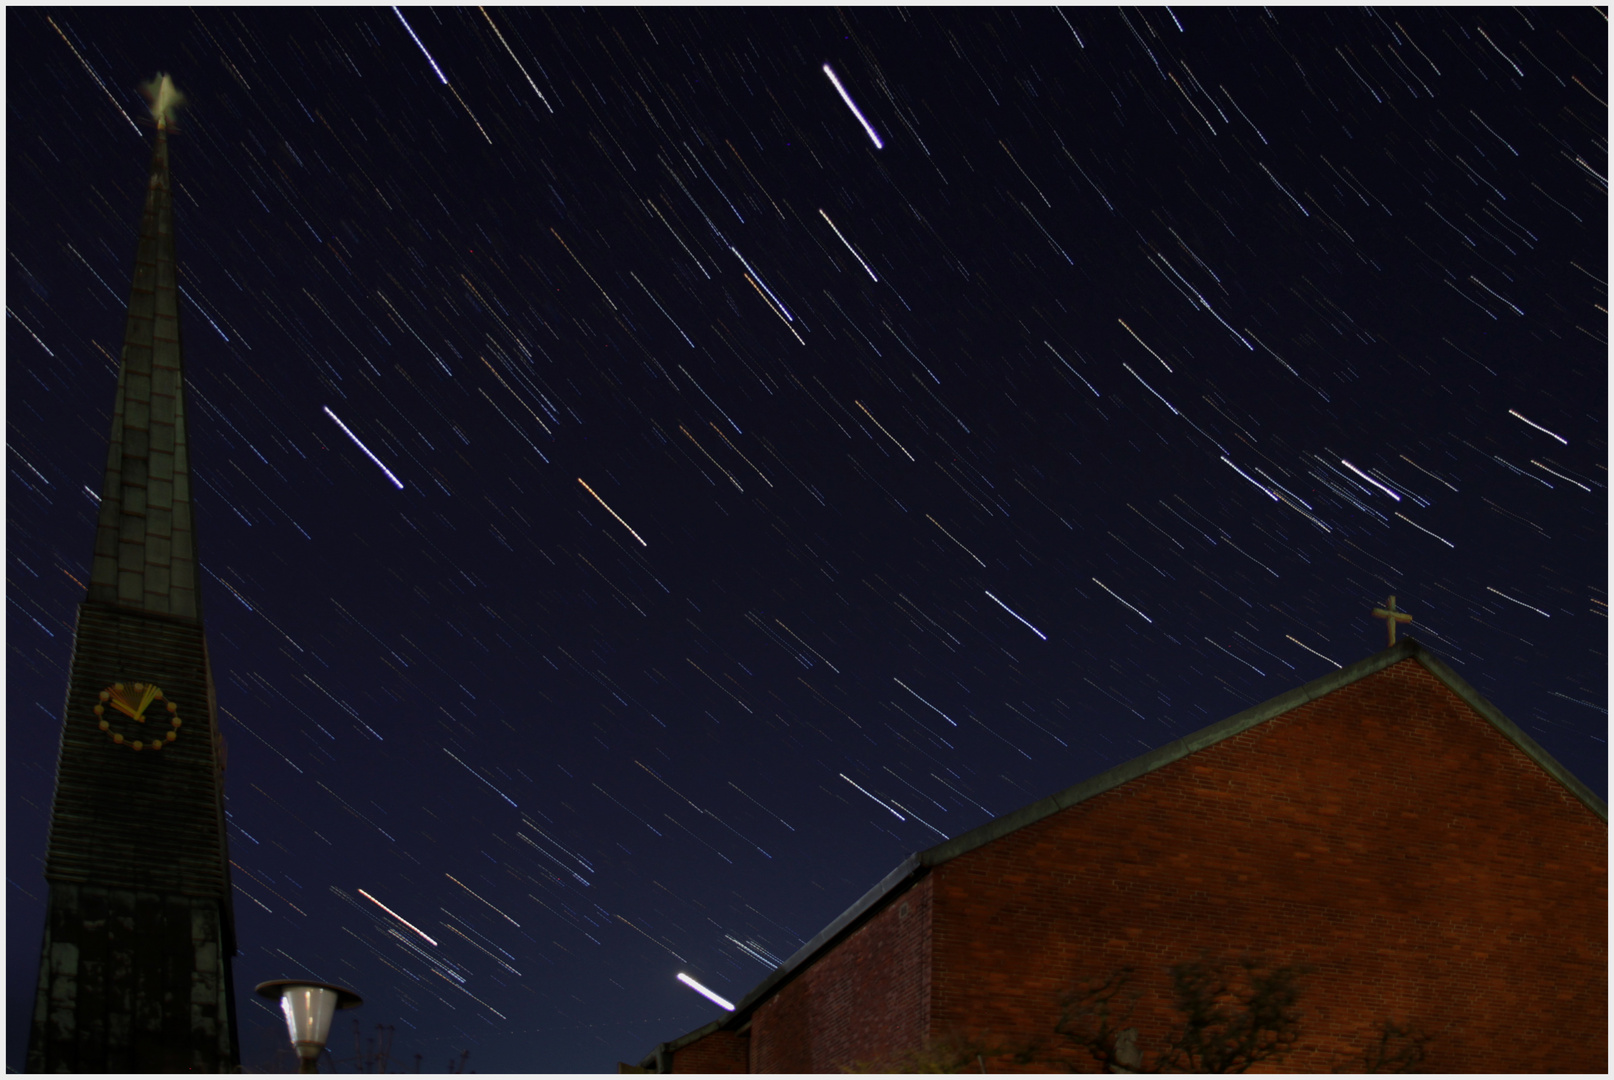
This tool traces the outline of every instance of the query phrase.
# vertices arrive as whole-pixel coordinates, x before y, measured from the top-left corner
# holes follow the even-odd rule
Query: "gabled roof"
[[[931,869],[1082,802],[1374,674],[1400,661],[1414,659],[1607,823],[1607,804],[1432,652],[1409,637],[1376,654],[1176,740],[929,849],[911,855],[769,975],[736,1005],[735,1011],[677,1039],[661,1044],[641,1064],[652,1071],[666,1055],[719,1030],[743,1027],[752,1010],[830,946],[870,917],[884,902],[905,890]]]

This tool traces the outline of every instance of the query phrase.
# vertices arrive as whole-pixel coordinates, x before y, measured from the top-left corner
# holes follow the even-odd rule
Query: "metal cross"
[[[1390,595],[1387,607],[1373,609],[1373,616],[1386,620],[1389,646],[1394,646],[1396,637],[1396,623],[1412,623],[1412,616],[1396,609],[1396,596]]]

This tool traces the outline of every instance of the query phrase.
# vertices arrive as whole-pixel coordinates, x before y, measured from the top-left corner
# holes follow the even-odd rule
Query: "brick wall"
[[[1247,950],[1317,969],[1302,983],[1303,1035],[1285,1070],[1321,1070],[1356,1059],[1380,1019],[1415,1024],[1433,1036],[1425,1066],[1436,1072],[1606,1072],[1607,1063],[1607,825],[1414,660],[1409,659],[939,866],[925,880],[935,948],[930,984],[930,1038],[984,1033],[1001,1045],[1051,1036],[1060,994],[1082,978],[1105,977],[1130,964],[1145,995],[1134,1018],[1146,1056],[1174,1024],[1167,968],[1206,949],[1225,957]],[[907,973],[891,910],[821,960],[756,1013],[752,1062],[757,1071],[812,1071],[876,1056],[880,1033],[839,1007],[857,1000],[846,979],[868,980],[867,996],[890,1001],[897,977],[872,961],[890,956]],[[887,1051],[914,1041],[907,1011],[888,1008]]]
[[[726,1074],[748,1072],[748,1038],[719,1029],[674,1052],[669,1071],[675,1073]]]
[[[859,1065],[890,1065],[903,1053],[920,1048],[926,1040],[930,993],[932,894],[930,877],[922,878],[911,888],[889,899],[884,908],[757,1008],[750,1029],[750,1069],[755,1072],[835,1072]]]

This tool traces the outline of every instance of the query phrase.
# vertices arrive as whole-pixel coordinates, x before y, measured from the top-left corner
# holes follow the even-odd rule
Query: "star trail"
[[[7,512],[8,1067],[22,1067],[46,895],[42,866],[76,608],[84,595],[153,127],[137,87],[164,70],[186,95],[170,139],[204,613],[222,727],[237,919],[236,998],[248,1070],[291,1068],[283,1021],[250,987],[303,975],[354,987],[366,1003],[335,1021],[332,1054],[353,1057],[352,1023],[395,1026],[394,1058],[494,1072],[609,1071],[718,1016],[913,851],[917,852],[1384,648],[1387,597],[1414,618],[1403,625],[1600,796],[1607,797],[1607,17],[1600,9],[468,9],[8,9]]]

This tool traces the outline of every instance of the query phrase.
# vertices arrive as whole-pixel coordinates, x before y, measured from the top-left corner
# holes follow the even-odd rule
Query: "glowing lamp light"
[[[725,1010],[730,1011],[735,1011],[735,1006],[721,996],[710,990],[688,975],[681,972],[677,974],[677,979]]]
[[[276,980],[259,983],[254,992],[271,1000],[278,1000],[287,1023],[288,1033],[300,1060],[300,1073],[316,1073],[318,1058],[326,1043],[335,1011],[359,1006],[363,1002],[357,993],[343,987],[306,980]]]

